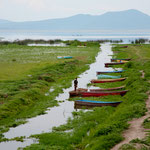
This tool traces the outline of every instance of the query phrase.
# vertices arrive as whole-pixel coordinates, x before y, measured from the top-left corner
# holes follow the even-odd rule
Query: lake
[[[128,30],[112,30],[114,31],[108,30],[92,30],[68,31],[51,31],[41,30],[37,31],[21,30],[0,30],[0,39],[12,41],[14,40],[33,39],[37,39],[52,40],[56,39],[67,40],[72,40],[76,39],[81,41],[92,40],[103,40],[107,39],[112,40],[118,40],[122,39],[125,42],[129,42],[136,39],[143,38],[150,39],[150,30]]]

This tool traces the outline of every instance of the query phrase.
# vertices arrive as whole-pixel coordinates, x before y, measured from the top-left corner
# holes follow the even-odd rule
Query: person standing
[[[74,91],[76,91],[78,84],[77,77],[74,81]]]

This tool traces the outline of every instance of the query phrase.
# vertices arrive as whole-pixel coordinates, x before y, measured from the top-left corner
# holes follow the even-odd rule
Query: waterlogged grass
[[[98,47],[97,43],[91,44],[91,46],[80,48],[76,46],[60,47],[33,47],[18,45],[0,45],[0,69],[1,67],[0,75],[0,79],[3,80],[8,80],[21,79],[32,73],[29,71],[35,68],[36,70],[50,64],[54,64],[62,62],[64,62],[64,60],[57,59],[57,56],[73,56],[74,58],[75,59],[90,63],[93,61],[93,57],[95,56],[95,51],[93,51],[93,47]]]
[[[111,96],[99,98],[83,98],[86,99],[96,100],[111,101],[123,101],[117,108],[109,107],[94,108],[90,111],[85,112],[81,110],[81,111],[77,112],[73,112],[74,119],[68,119],[68,123],[59,127],[53,128],[53,133],[47,133],[33,136],[39,139],[39,144],[34,144],[24,149],[27,150],[38,150],[43,149],[72,150],[76,149],[95,150],[109,150],[116,144],[123,140],[122,133],[129,126],[127,122],[132,119],[140,117],[144,115],[146,111],[145,102],[148,97],[147,92],[150,88],[149,89],[150,83],[148,82],[150,79],[150,58],[146,56],[150,54],[150,45],[143,45],[139,46],[133,45],[128,45],[128,48],[119,48],[119,46],[113,49],[120,53],[115,53],[114,58],[132,58],[132,62],[130,62],[122,66],[125,71],[121,74],[125,77],[129,77],[125,81],[121,82],[112,83],[94,84],[100,87],[105,87],[105,88],[121,86],[126,85],[125,89],[129,90],[126,95],[122,97],[120,96]],[[149,135],[144,142],[138,140],[132,141],[132,144],[125,145],[120,149],[125,150],[129,149],[133,150],[137,148],[135,143],[144,143],[141,148],[141,150],[148,149],[150,137]],[[145,127],[149,128],[149,118],[144,123]],[[141,78],[142,73],[140,72],[142,69],[145,73],[145,77]],[[69,100],[76,100],[81,98],[73,98]]]
[[[94,61],[96,55],[99,50],[99,47],[97,43],[93,43],[93,46],[86,47],[80,49],[76,47],[52,47],[37,47],[39,48],[25,46],[13,45],[8,45],[0,46],[0,52],[3,53],[0,58],[0,64],[2,67],[4,63],[6,65],[1,68],[0,75],[1,78],[0,83],[0,141],[7,140],[3,138],[2,133],[7,131],[11,127],[15,127],[26,122],[25,119],[32,117],[37,115],[44,114],[47,107],[52,107],[58,105],[55,97],[60,93],[61,93],[63,88],[67,88],[71,85],[71,81],[76,77],[82,72],[89,68],[87,64],[89,64]],[[57,60],[57,55],[70,55],[74,57],[73,59],[63,60]],[[49,92],[49,89],[53,89],[55,91]],[[49,53],[44,54],[46,52],[53,52]],[[10,71],[8,66],[12,69]],[[13,58],[16,61],[12,61]],[[7,76],[4,74],[7,72]],[[47,96],[45,93],[49,93]],[[23,67],[27,66],[27,68]]]

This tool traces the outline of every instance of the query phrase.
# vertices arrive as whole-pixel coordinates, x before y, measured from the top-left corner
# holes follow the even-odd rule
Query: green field
[[[0,136],[0,141],[8,140],[3,138],[2,133],[6,131],[11,127],[14,127],[25,122],[25,119],[41,114],[43,114],[47,107],[52,107],[56,105],[55,97],[62,92],[62,89],[70,86],[73,79],[79,74],[88,68],[87,64],[91,64],[94,60],[96,55],[99,50],[97,42],[89,45],[89,46],[82,48],[78,48],[76,45],[67,47],[33,47],[14,45],[1,45],[0,48],[0,64],[1,68],[0,75],[1,78],[0,83],[0,127],[1,131]],[[123,140],[122,133],[129,126],[127,122],[131,119],[141,117],[146,113],[145,102],[148,97],[147,93],[150,89],[150,56],[150,45],[140,45],[142,46],[131,45],[127,48],[119,48],[118,44],[114,49],[114,58],[132,58],[132,61],[125,64],[123,68],[126,72],[120,74],[128,79],[122,82],[101,84],[97,84],[95,85],[104,88],[115,87],[125,85],[125,89],[129,90],[125,96],[110,96],[99,98],[85,98],[91,100],[114,101],[123,101],[117,108],[111,107],[94,108],[93,111],[83,112],[82,110],[78,112],[73,112],[74,119],[68,119],[67,124],[56,127],[53,128],[53,132],[32,136],[39,139],[39,144],[34,144],[24,149],[27,150],[73,150],[77,149],[96,150],[109,150],[116,144]],[[142,144],[141,150],[148,150],[150,147],[150,135],[148,134],[146,138],[142,140],[136,139],[129,144],[122,147],[121,150],[135,150],[134,144]],[[62,60],[58,60],[57,56],[67,55],[74,56],[74,59]],[[143,123],[144,128],[150,128],[150,122],[148,117]],[[56,89],[48,96],[43,95],[51,88]],[[141,78],[141,71],[145,71],[145,78]],[[71,98],[68,100],[73,101],[78,98]]]
[[[93,150],[109,150],[116,144],[123,140],[122,133],[129,126],[127,122],[134,118],[138,118],[144,115],[146,111],[145,102],[148,97],[147,92],[150,88],[150,82],[149,84],[150,76],[150,45],[143,45],[139,46],[133,45],[129,45],[129,47],[125,49],[121,48],[117,45],[113,50],[119,52],[114,54],[113,58],[132,58],[132,61],[127,63],[123,66],[123,69],[126,70],[121,76],[128,77],[126,81],[116,83],[98,84],[98,86],[103,87],[113,87],[122,85],[126,85],[125,89],[129,90],[127,94],[123,97],[119,96],[111,96],[100,98],[85,98],[88,99],[108,101],[124,101],[116,108],[109,107],[93,108],[94,111],[84,112],[82,110],[79,112],[73,112],[74,119],[69,119],[67,124],[61,126],[53,129],[53,133],[46,133],[33,136],[39,139],[39,144],[34,144],[24,149],[27,150],[40,150],[44,149],[49,150],[74,150],[78,149]],[[148,134],[146,139],[140,140],[136,139],[131,142],[131,145],[126,145],[121,148],[123,150],[135,150],[134,143],[142,144],[141,150],[148,150],[150,147],[150,135]],[[149,118],[143,122],[144,127],[150,128]],[[142,69],[145,73],[145,78],[141,78],[142,73],[140,72]],[[77,98],[73,98],[69,100],[74,100]]]
[[[72,80],[88,68],[88,64],[94,62],[96,56],[99,51],[99,43],[93,42],[88,42],[87,47],[79,48],[72,41],[72,45],[64,47],[32,47],[20,45],[11,44],[5,45],[0,45],[0,108],[0,141],[7,140],[3,138],[2,133],[7,131],[11,127],[15,127],[18,125],[26,122],[25,119],[38,115],[43,114],[48,107],[52,107],[58,105],[55,98],[58,94],[62,92],[62,89],[70,86]],[[57,59],[57,56],[69,56],[73,56],[73,59]],[[49,90],[51,88],[55,90],[51,94],[47,96],[45,95]]]

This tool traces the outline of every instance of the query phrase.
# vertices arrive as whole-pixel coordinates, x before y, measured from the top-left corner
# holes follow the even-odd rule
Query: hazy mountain
[[[101,30],[106,29],[104,30],[128,29],[136,29],[134,30],[141,29],[150,29],[150,16],[143,13],[139,11],[131,9],[131,10],[122,11],[118,12],[108,12],[102,15],[93,16],[91,15],[85,15],[81,14],[66,18],[54,19],[44,20],[40,21],[20,22],[12,22],[5,20],[0,20],[0,29],[12,29],[39,30]]]
[[[10,23],[12,22],[7,20],[1,19],[0,20],[0,25],[4,23]]]

